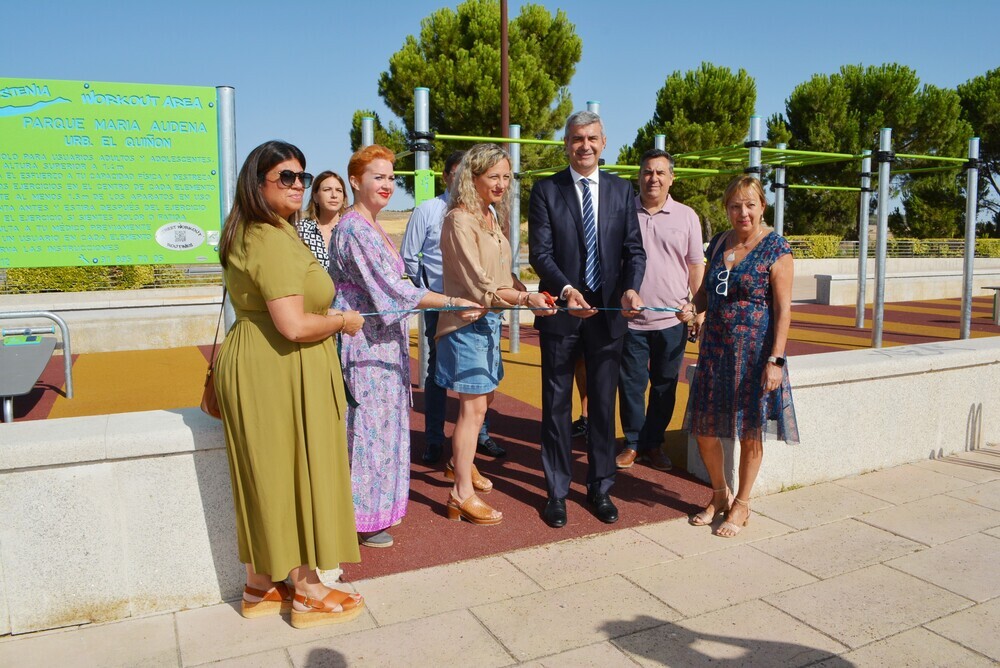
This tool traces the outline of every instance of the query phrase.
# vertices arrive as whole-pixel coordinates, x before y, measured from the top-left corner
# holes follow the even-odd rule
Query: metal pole
[[[500,5],[501,10],[500,37],[500,48],[501,108],[500,128],[503,137],[508,137],[507,131],[510,124],[509,101],[509,84],[508,21],[508,5],[507,0],[501,0]]]
[[[754,115],[750,117],[749,144],[749,165],[747,171],[759,180],[761,167],[761,153],[760,146],[763,136],[763,120],[761,116]]]
[[[220,219],[224,223],[234,203],[237,179],[236,136],[235,123],[235,89],[230,86],[217,86],[217,113],[219,132],[219,144],[220,200],[222,209]],[[235,312],[227,295],[223,308],[225,330],[227,333],[235,322]]]
[[[775,198],[774,231],[779,235],[784,235],[784,223],[785,203],[784,199],[786,182],[786,169],[783,163],[776,167],[774,187]],[[786,149],[788,144],[780,143],[776,147],[780,150]]]
[[[654,137],[654,148],[658,150],[666,150],[665,138],[665,134],[656,134]]]
[[[973,289],[976,221],[977,217],[978,177],[978,167],[980,138],[974,137],[969,140],[968,156],[969,160],[967,167],[965,238],[963,280],[963,293],[960,338],[965,340],[971,337],[972,293]]]
[[[861,165],[861,189],[859,201],[859,209],[858,282],[856,306],[856,329],[864,329],[866,298],[867,264],[871,190],[871,150],[866,150],[861,154],[864,156]]]
[[[520,279],[520,239],[521,235],[520,204],[520,182],[518,176],[520,169],[520,159],[521,145],[515,142],[508,145],[510,159],[513,176],[511,187],[511,202],[509,228],[512,251],[512,272]],[[520,311],[512,310],[509,325],[509,345],[511,353],[519,353],[520,323]],[[513,123],[509,127],[508,138],[520,139],[521,126]]]
[[[429,88],[417,86],[414,90],[414,132],[420,134],[429,132]],[[425,327],[425,321],[422,313],[417,316],[418,366],[418,387],[424,388],[428,371],[428,345],[424,335]],[[417,138],[414,143],[414,158],[416,170],[425,170],[430,168],[429,152],[429,140],[425,138]]]
[[[368,146],[374,144],[374,117],[366,116],[361,118],[361,147],[363,148]]]
[[[873,348],[882,348],[882,342],[885,290],[885,274],[887,239],[887,223],[890,198],[889,186],[890,180],[892,133],[892,128],[882,128],[880,132],[879,153],[877,159],[879,164],[878,175],[878,199],[877,222],[875,298],[873,312],[872,344]]]

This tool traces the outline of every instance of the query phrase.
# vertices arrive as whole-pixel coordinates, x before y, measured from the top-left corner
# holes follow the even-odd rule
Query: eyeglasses
[[[724,269],[718,274],[717,279],[719,282],[716,286],[715,291],[717,295],[724,296],[728,296],[728,285],[730,273],[730,269]]]
[[[299,172],[297,173],[290,170],[282,170],[278,175],[278,180],[284,187],[293,187],[297,178],[301,182],[304,188],[309,188],[313,181],[313,175],[306,172]]]

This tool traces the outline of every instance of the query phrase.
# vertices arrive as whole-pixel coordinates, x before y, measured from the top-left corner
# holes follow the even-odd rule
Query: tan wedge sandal
[[[493,487],[492,481],[481,475],[474,463],[472,469],[472,481],[474,489],[479,493],[486,494],[492,491]],[[453,481],[455,480],[455,474],[453,465],[450,461],[446,464],[445,475],[446,478]]]

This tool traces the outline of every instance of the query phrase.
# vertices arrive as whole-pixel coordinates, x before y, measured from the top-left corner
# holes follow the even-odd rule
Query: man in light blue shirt
[[[442,261],[440,250],[440,235],[447,209],[448,189],[465,151],[455,151],[445,161],[443,176],[446,189],[442,195],[422,203],[414,209],[408,222],[401,245],[401,253],[407,274],[415,284],[443,294]],[[444,437],[446,390],[435,383],[436,363],[436,351],[435,336],[439,314],[435,311],[426,311],[424,315],[424,333],[427,340],[428,356],[428,374],[424,385],[425,419],[425,450],[421,458],[424,463],[436,463],[441,459]],[[478,451],[494,457],[506,456],[506,450],[488,435],[488,417],[484,422],[478,438]]]

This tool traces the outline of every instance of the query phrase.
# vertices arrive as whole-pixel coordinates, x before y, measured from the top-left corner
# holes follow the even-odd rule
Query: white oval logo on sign
[[[156,231],[155,238],[159,245],[169,250],[180,251],[193,249],[205,242],[205,233],[201,228],[186,222],[172,222],[161,227]]]

